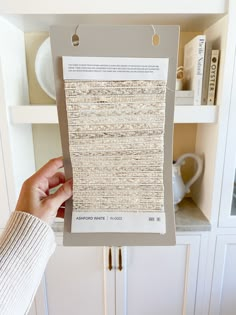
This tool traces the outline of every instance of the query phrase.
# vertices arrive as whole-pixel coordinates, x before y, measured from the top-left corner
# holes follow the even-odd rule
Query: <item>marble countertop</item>
[[[192,200],[191,198],[186,198],[178,205],[179,209],[175,214],[176,226],[176,231],[210,231],[211,229],[211,224],[201,211]]]

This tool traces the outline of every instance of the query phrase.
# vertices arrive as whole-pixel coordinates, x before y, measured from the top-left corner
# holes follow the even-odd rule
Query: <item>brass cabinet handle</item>
[[[112,250],[113,249],[109,248],[108,257],[108,269],[111,271],[113,267],[112,264]]]
[[[123,268],[122,259],[122,250],[123,249],[119,248],[118,257],[118,268],[121,272]]]

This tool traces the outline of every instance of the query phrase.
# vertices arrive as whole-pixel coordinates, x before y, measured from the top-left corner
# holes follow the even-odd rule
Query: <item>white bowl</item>
[[[49,36],[41,45],[38,50],[35,61],[35,71],[38,82],[41,87],[48,96],[55,100],[56,99],[55,86],[54,79],[53,66],[51,50],[50,40]]]

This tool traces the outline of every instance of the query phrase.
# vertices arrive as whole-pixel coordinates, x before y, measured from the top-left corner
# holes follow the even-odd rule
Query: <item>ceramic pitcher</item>
[[[177,204],[184,198],[185,194],[190,192],[190,188],[194,182],[198,179],[202,172],[203,166],[203,162],[201,158],[197,155],[192,153],[186,153],[181,156],[173,163],[172,170],[173,195],[175,211],[179,210]],[[196,161],[197,167],[196,171],[192,178],[186,183],[184,183],[181,174],[181,166],[186,162],[184,161],[188,158],[192,158]]]

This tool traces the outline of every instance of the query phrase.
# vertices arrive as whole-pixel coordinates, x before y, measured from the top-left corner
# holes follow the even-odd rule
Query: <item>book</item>
[[[201,103],[202,105],[206,105],[207,103],[208,92],[209,78],[210,68],[211,60],[212,46],[212,42],[206,41],[205,47],[205,51],[204,66],[203,72],[202,91],[202,98]]]
[[[215,103],[216,90],[217,82],[218,71],[219,55],[219,50],[212,50],[211,57],[210,70],[209,75],[208,94],[207,100],[207,104],[212,105],[216,104]]]
[[[195,93],[191,90],[176,90],[175,93],[175,97],[178,98],[193,98],[194,94]]]
[[[184,46],[184,74],[185,90],[194,90],[194,105],[201,105],[202,96],[202,83],[203,77],[204,59],[205,51],[206,35],[198,35],[189,42]]]
[[[193,91],[185,90],[179,90],[175,91],[175,105],[193,105],[194,101],[194,93]]]
[[[193,105],[194,101],[194,98],[192,97],[176,97],[175,100],[175,105]]]

